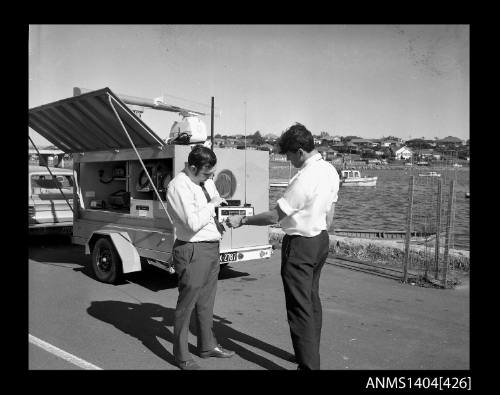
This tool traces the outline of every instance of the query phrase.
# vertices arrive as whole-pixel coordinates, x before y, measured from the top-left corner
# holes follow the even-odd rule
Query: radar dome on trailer
[[[187,144],[200,143],[204,143],[207,139],[207,132],[206,127],[202,120],[195,116],[186,116],[180,121],[175,121],[171,128],[169,139],[174,143],[178,142]]]

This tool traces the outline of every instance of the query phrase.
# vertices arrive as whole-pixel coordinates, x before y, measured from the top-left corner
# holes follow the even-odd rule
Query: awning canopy
[[[81,152],[133,148],[112,107],[111,102],[136,147],[163,146],[167,144],[158,136],[122,101],[108,88],[105,88],[29,109],[29,126],[50,142],[65,152]]]

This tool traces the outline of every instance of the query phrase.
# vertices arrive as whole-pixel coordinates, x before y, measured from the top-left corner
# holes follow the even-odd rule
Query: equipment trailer
[[[178,145],[168,144],[153,132],[133,110],[137,103],[147,107],[148,103],[125,101],[129,97],[117,95],[107,88],[81,94],[75,87],[76,96],[29,109],[29,126],[66,153],[72,153],[74,184],[73,192],[74,214],[72,243],[85,246],[85,253],[91,255],[93,269],[97,280],[114,284],[123,274],[140,271],[143,264],[151,264],[173,272],[171,264],[171,250],[174,242],[172,223],[166,210],[165,200],[168,183],[185,165],[192,145]],[[229,215],[268,211],[269,202],[269,157],[267,151],[248,151],[216,148],[217,166],[214,181],[221,196],[228,200],[229,206],[218,208],[218,219],[221,223]],[[272,252],[268,227],[248,226],[236,229],[227,228],[220,245],[220,265],[270,257]],[[195,112],[173,106],[151,103],[149,107],[183,114]]]

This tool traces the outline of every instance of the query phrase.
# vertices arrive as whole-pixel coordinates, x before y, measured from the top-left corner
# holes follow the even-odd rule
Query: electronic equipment
[[[116,192],[115,192],[109,196],[108,200],[110,205],[115,208],[129,208],[130,206],[130,192],[126,192],[125,190],[120,190]]]
[[[216,217],[219,222],[224,223],[226,219],[230,216],[236,215],[243,216],[250,216],[254,215],[254,207],[228,206],[216,207]]]
[[[158,191],[161,192],[166,192],[168,184],[172,178],[171,174],[171,170],[166,168],[160,164],[155,165],[146,165],[146,168]],[[150,183],[146,173],[143,169],[139,175],[137,182],[136,189],[139,192],[150,192],[154,190]]]
[[[186,116],[180,121],[176,121],[172,126],[170,131],[169,142],[171,144],[185,144],[204,143],[207,139],[207,132],[206,127],[202,120],[195,116]]]
[[[227,203],[227,205],[225,204],[222,205],[226,206],[241,206],[241,200],[230,200],[226,199]]]
[[[103,209],[107,206],[106,205],[104,200],[91,200],[90,203],[90,208],[93,209]]]
[[[163,173],[159,170],[157,174],[157,185],[156,183],[159,192],[166,192],[167,190],[168,185],[172,179],[172,177],[169,171],[165,173]]]
[[[153,218],[153,200],[149,200],[130,198],[130,215],[141,217],[149,218]]]
[[[121,166],[117,166],[113,168],[112,173],[112,177],[125,177],[126,172],[125,171],[125,167]]]
[[[153,189],[150,184],[149,179],[145,171],[143,170],[142,170],[139,176],[137,181],[136,190],[140,192],[148,192],[153,191]],[[147,170],[147,171],[152,179],[154,179],[153,174],[155,171],[155,167],[153,166],[147,165],[145,166]]]

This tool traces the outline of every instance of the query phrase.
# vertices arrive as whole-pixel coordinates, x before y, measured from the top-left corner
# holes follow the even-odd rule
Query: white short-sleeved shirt
[[[174,239],[191,242],[220,240],[221,236],[215,224],[215,209],[213,204],[208,202],[206,197],[200,185],[194,183],[184,171],[179,172],[168,185],[167,194],[167,210],[173,222],[174,228]],[[219,196],[218,192],[212,179],[208,179],[204,185],[210,197]]]
[[[307,159],[295,176],[290,180],[289,184],[282,197],[277,202],[280,208],[286,215],[280,222],[284,232],[289,235],[299,235],[308,237],[312,237],[317,235],[327,228],[326,221],[326,215],[333,203],[337,203],[339,186],[339,176],[334,166],[323,160],[319,153]]]

